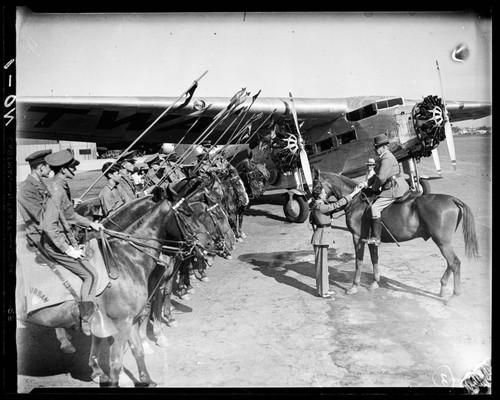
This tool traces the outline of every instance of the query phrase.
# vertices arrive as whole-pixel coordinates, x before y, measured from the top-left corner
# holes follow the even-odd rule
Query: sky
[[[290,91],[294,97],[334,98],[364,95],[396,95],[411,99],[420,99],[430,94],[441,96],[440,76],[445,100],[492,101],[492,19],[472,12],[374,12],[314,12],[154,13],[35,13],[20,7],[17,14],[16,62],[17,96],[179,96],[204,72],[209,71],[200,81],[196,96],[217,96],[230,97],[244,86],[253,95],[261,90],[260,97],[287,97]],[[463,43],[469,50],[469,58],[463,62],[452,61],[451,54],[454,48]],[[491,117],[460,123],[465,126],[491,125]],[[440,67],[440,75],[436,67],[437,60]]]

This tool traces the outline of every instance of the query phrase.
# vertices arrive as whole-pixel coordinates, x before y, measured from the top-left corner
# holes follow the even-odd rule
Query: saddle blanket
[[[18,250],[19,271],[18,269],[18,279],[23,281],[19,288],[23,291],[24,305],[25,309],[28,314],[37,310],[65,302],[75,300],[70,291],[64,286],[62,281],[50,267],[40,265],[35,262],[35,253],[25,254],[20,258]],[[90,261],[96,270],[98,275],[96,295],[101,294],[109,284],[110,280],[96,239],[91,239],[87,244],[88,251],[85,252],[91,255]],[[78,295],[80,295],[82,285],[82,281],[79,277],[60,265],[56,265],[56,268],[67,281]]]

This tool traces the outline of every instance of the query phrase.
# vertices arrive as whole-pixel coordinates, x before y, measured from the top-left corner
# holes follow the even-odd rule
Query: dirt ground
[[[491,257],[491,138],[461,137],[455,140],[458,170],[452,171],[445,143],[440,148],[443,178],[430,181],[433,192],[454,195],[467,203],[473,211],[480,248],[480,258],[469,260],[465,255],[461,226],[454,237],[455,250],[462,263],[462,294],[452,306],[445,305],[438,295],[445,262],[435,244],[418,239],[400,244],[382,244],[379,251],[382,280],[379,290],[369,291],[365,288],[371,280],[371,264],[366,251],[362,285],[358,294],[349,296],[344,292],[352,285],[354,270],[354,254],[352,240],[341,214],[335,222],[336,238],[329,251],[330,284],[336,293],[333,300],[316,297],[314,273],[314,258],[310,239],[312,232],[309,224],[293,224],[285,222],[279,196],[267,195],[250,209],[244,221],[245,241],[237,244],[232,260],[217,259],[215,265],[208,270],[209,282],[194,281],[195,292],[188,301],[174,298],[176,327],[165,327],[169,345],[163,349],[150,342],[155,352],[145,357],[151,378],[162,388],[409,388],[460,387],[464,376],[491,355],[492,268]],[[18,392],[25,393],[37,388],[100,388],[90,378],[88,363],[90,339],[79,332],[72,332],[75,354],[62,354],[53,329],[19,324],[17,331]],[[128,348],[124,361],[125,371],[120,386],[131,388],[138,377],[136,365]],[[437,176],[431,159],[424,159],[420,164],[421,175]],[[449,294],[454,286],[450,277]]]

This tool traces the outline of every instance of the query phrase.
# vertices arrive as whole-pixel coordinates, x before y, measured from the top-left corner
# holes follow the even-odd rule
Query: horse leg
[[[167,325],[171,327],[177,325],[177,320],[173,317],[171,312],[173,307],[171,301],[172,290],[175,277],[171,277],[165,286],[164,292],[163,309],[163,315],[167,321]]]
[[[68,353],[66,354],[74,353],[76,352],[76,348],[74,347],[70,341],[71,337],[64,328],[55,328],[57,338],[61,344],[60,348],[63,353]]]
[[[113,340],[110,346],[109,358],[110,374],[110,380],[109,387],[119,387],[119,379],[123,366],[123,357],[125,349],[125,346],[131,333],[132,323],[127,321],[122,321],[117,325],[118,333],[113,336]],[[138,330],[137,331],[137,342],[136,346],[140,346],[142,354],[143,352],[142,343],[141,343]]]
[[[164,303],[164,287],[166,283],[164,281],[155,295],[152,300],[153,326],[153,332],[155,340],[156,345],[160,347],[166,347],[167,341],[162,328],[162,311]]]
[[[356,255],[355,266],[355,274],[352,286],[345,293],[349,295],[356,294],[361,283],[362,261],[363,263],[364,254],[365,242],[362,241],[359,236],[353,234],[353,242]]]
[[[148,327],[151,311],[151,307],[152,309],[151,303],[148,303],[141,313],[138,317],[139,333],[140,337],[143,347],[145,354],[152,354],[154,353],[147,339],[147,325]],[[151,300],[154,301],[154,299]]]
[[[450,244],[442,245],[437,245],[447,262],[447,267],[441,279],[441,287],[439,295],[440,297],[444,297],[445,293],[445,289],[448,281],[448,279],[452,272],[454,277],[454,288],[452,296],[444,303],[450,306],[452,299],[461,294],[461,275],[460,271],[461,267],[461,263]]]
[[[137,323],[132,326],[128,342],[133,355],[136,361],[138,369],[140,382],[140,387],[155,387],[158,385],[154,382],[153,382],[147,370],[145,362],[144,352],[140,338],[139,331],[139,327]],[[122,351],[120,363],[121,361],[121,365],[123,361],[123,353]]]
[[[370,254],[373,267],[373,280],[367,289],[371,291],[376,289],[379,288],[380,276],[378,266],[378,246],[370,244],[368,247],[369,247]]]
[[[109,378],[104,372],[101,368],[98,361],[102,339],[96,336],[92,335],[92,340],[90,353],[89,360],[89,365],[92,369],[92,373],[91,377],[92,381],[101,385],[107,385],[109,382]]]

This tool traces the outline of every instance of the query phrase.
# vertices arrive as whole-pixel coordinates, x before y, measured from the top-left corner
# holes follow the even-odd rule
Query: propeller
[[[304,142],[301,135],[296,111],[295,106],[291,92],[289,94],[291,104],[291,108],[298,136],[299,154],[303,171],[307,186],[307,191],[311,192],[313,180],[307,153],[305,149]]]
[[[435,166],[435,167],[437,171],[440,176],[442,175],[440,161],[438,152],[437,148],[435,148],[431,151]]]
[[[447,144],[450,157],[454,170],[456,170],[456,159],[454,142],[452,132],[451,125],[446,107],[442,82],[440,70],[439,65],[436,59],[436,64],[440,82],[441,92],[441,96],[444,108],[444,126]]]

